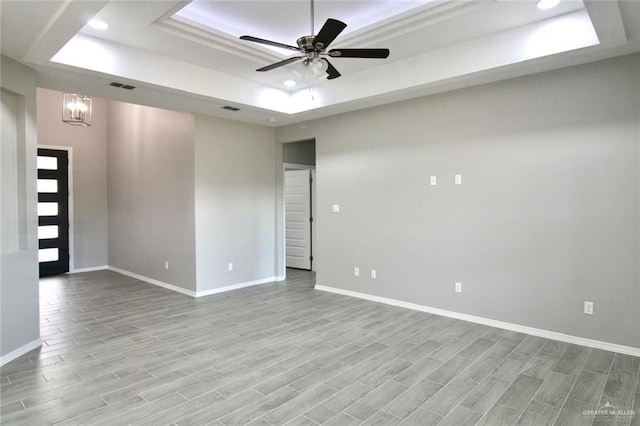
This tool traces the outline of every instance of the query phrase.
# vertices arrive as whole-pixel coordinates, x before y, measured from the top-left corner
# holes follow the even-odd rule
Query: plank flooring
[[[314,290],[314,274],[290,269],[286,281],[195,299],[109,271],[99,271],[41,279],[41,334],[43,346],[3,366],[0,372],[0,423],[4,425],[320,425],[555,425],[639,425],[640,391],[638,384],[640,358],[594,349]]]

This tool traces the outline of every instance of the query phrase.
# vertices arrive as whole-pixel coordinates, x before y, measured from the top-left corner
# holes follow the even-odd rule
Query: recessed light
[[[557,6],[560,2],[560,0],[539,0],[537,4],[537,8],[544,10],[553,8]]]
[[[108,29],[108,24],[103,21],[95,19],[91,19],[88,23],[89,26],[94,29],[99,30],[104,30]]]
[[[285,80],[283,84],[288,87],[291,87],[296,86],[297,83],[293,80]]]
[[[267,119],[269,120],[267,121],[271,122],[275,122],[278,120],[274,117],[271,117]]]

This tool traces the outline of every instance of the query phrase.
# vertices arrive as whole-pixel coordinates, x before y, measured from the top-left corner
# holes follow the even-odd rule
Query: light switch
[[[460,174],[456,174],[454,179],[455,183],[455,185],[461,185],[461,176]]]
[[[377,274],[376,270],[372,269],[370,272],[371,279],[377,279]]]
[[[340,211],[340,205],[338,204],[333,204],[332,208],[332,212],[335,213],[339,213]]]
[[[354,267],[354,276],[359,277],[360,275],[360,271],[359,267]]]
[[[437,180],[436,176],[430,176],[430,184],[431,186],[435,186],[437,184]]]
[[[594,309],[594,307],[593,302],[587,301],[585,301],[584,304],[584,314],[591,315],[593,315]]]

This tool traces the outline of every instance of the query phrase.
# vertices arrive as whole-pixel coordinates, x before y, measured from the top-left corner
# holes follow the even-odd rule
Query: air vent
[[[109,86],[120,88],[127,90],[131,90],[135,89],[135,86],[128,85],[123,83],[113,82],[109,84],[111,85]]]
[[[222,106],[221,109],[235,112],[240,110],[239,108],[231,106],[225,105],[227,106]]]

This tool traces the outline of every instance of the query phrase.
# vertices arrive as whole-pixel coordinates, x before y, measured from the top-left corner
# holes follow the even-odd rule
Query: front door
[[[39,147],[37,160],[38,176],[37,186],[38,196],[38,231],[39,249],[38,253],[40,276],[44,276],[64,273],[69,271],[69,225],[68,152],[64,150],[44,149]]]

